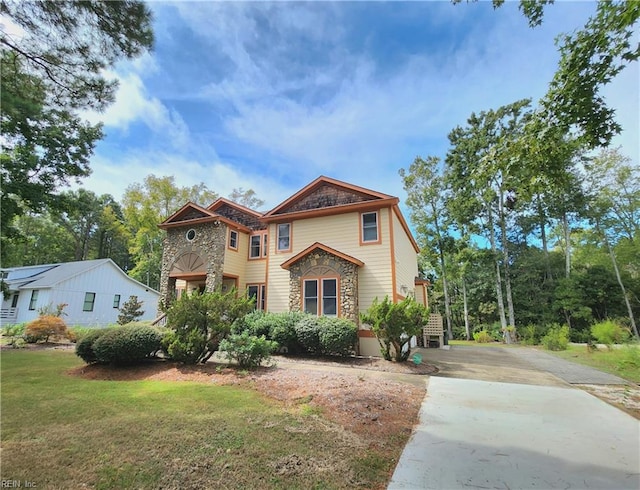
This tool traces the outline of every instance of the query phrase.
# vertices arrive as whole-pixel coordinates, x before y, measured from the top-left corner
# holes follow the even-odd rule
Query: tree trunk
[[[430,202],[434,219],[434,225],[437,237],[439,258],[442,274],[444,299],[445,305],[445,313],[447,328],[448,338],[452,339],[452,323],[449,296],[449,291],[444,251],[444,247],[440,230],[437,211],[435,201]]]
[[[499,201],[498,210],[499,208],[499,218],[501,234],[503,259],[503,265],[505,273],[505,284],[509,321],[509,326],[513,331],[505,330],[504,333],[505,342],[509,344],[513,342],[512,336],[515,335],[515,315],[511,288],[508,244],[508,239],[506,229],[506,219],[504,207],[502,190],[501,189],[498,195]]]
[[[467,294],[466,289],[466,284],[464,278],[462,280],[463,299],[464,315],[465,332],[467,341],[471,340],[470,328],[468,310]]]
[[[596,221],[596,226],[603,238],[606,247],[610,256],[613,265],[617,280],[621,288],[623,296],[628,312],[634,336],[638,339],[640,338],[632,309],[627,292],[621,277],[613,249],[612,248],[605,232],[601,230],[598,221]]]
[[[492,211],[489,206],[487,206],[488,216],[488,223],[490,234],[490,242],[496,268],[496,292],[501,324],[502,329],[507,329],[507,322],[505,314],[503,295],[502,288],[502,283],[500,267],[498,257]]]
[[[563,211],[562,217],[562,221],[565,243],[565,277],[568,278],[570,277],[571,265],[571,254],[570,231],[568,221],[567,213]]]
[[[552,280],[552,273],[549,254],[547,237],[546,232],[546,220],[544,214],[544,210],[540,201],[540,197],[537,195],[537,203],[539,222],[540,227],[541,231],[541,238],[545,261],[545,265],[547,277],[547,279]]]

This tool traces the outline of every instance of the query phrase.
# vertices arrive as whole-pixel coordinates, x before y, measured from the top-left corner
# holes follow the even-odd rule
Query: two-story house
[[[188,203],[158,226],[167,231],[164,247],[161,281],[161,298],[166,303],[184,291],[238,288],[256,298],[256,307],[271,312],[304,311],[312,314],[343,317],[359,323],[359,313],[366,310],[375,298],[389,297],[396,301],[410,295],[427,305],[426,282],[418,279],[417,257],[419,249],[398,206],[399,198],[321,176],[271,210],[263,214],[221,198],[207,208]],[[365,324],[359,329],[359,351],[361,355],[379,355],[379,344]]]

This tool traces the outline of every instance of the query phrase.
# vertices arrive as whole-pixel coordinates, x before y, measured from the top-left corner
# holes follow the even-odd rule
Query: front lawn
[[[73,353],[49,350],[29,351],[4,350],[1,359],[2,480],[34,482],[38,488],[87,488],[108,489],[145,488],[284,488],[288,489],[333,488],[385,488],[399,452],[364,446],[354,435],[312,411],[289,408],[246,387],[218,386],[208,383],[165,381],[99,381],[83,379],[65,374],[82,363]]]
[[[577,345],[569,345],[567,350],[563,351],[544,351],[567,360],[589,366],[621,377],[635,383],[640,383],[640,347],[636,344],[620,346],[610,350],[602,347],[595,351],[589,350],[587,346]]]

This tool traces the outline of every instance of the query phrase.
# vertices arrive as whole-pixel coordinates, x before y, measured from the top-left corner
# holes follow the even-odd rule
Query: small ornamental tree
[[[362,322],[370,325],[380,345],[381,353],[385,359],[391,361],[393,354],[393,359],[398,362],[403,362],[408,359],[411,351],[410,342],[411,337],[421,334],[424,325],[428,322],[429,310],[415,301],[412,297],[408,297],[398,303],[394,303],[386,296],[381,303],[376,298],[367,312],[361,313],[360,318]]]
[[[163,340],[164,346],[169,356],[178,361],[189,364],[204,363],[218,350],[220,342],[230,334],[232,327],[237,320],[243,317],[254,308],[254,299],[247,297],[238,297],[235,288],[226,294],[219,291],[200,294],[196,292],[182,295],[171,307],[167,313],[167,325],[170,330]]]
[[[141,309],[143,304],[143,301],[138,301],[138,297],[132,294],[126,302],[124,302],[120,310],[120,314],[118,315],[117,324],[124,325],[135,321],[145,313],[145,311]]]
[[[40,341],[49,342],[49,338],[56,338],[65,337],[67,333],[67,327],[64,321],[59,316],[45,315],[46,316],[41,316],[26,325],[25,336],[28,342],[31,341],[34,343]]]

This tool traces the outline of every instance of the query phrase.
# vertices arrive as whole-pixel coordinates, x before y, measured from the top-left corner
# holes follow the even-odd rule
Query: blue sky
[[[553,41],[558,34],[580,28],[596,8],[593,2],[559,3],[548,8],[542,26],[531,30],[514,2],[494,11],[490,2],[454,5],[444,2],[343,2],[331,3],[149,2],[154,15],[156,43],[153,52],[133,62],[120,63],[109,75],[120,80],[116,103],[101,114],[84,114],[91,122],[104,121],[106,137],[98,144],[92,162],[93,174],[81,184],[97,193],[109,193],[120,199],[126,187],[149,175],[173,175],[180,186],[202,182],[224,197],[234,188],[252,188],[265,202],[264,211],[274,206],[321,174],[405,198],[398,170],[409,166],[416,156],[444,156],[448,147],[447,133],[457,125],[464,125],[470,113],[499,107],[522,98],[540,99],[554,73],[559,56]],[[613,142],[638,164],[639,75],[637,62],[604,91],[610,104],[616,108],[625,132]]]

